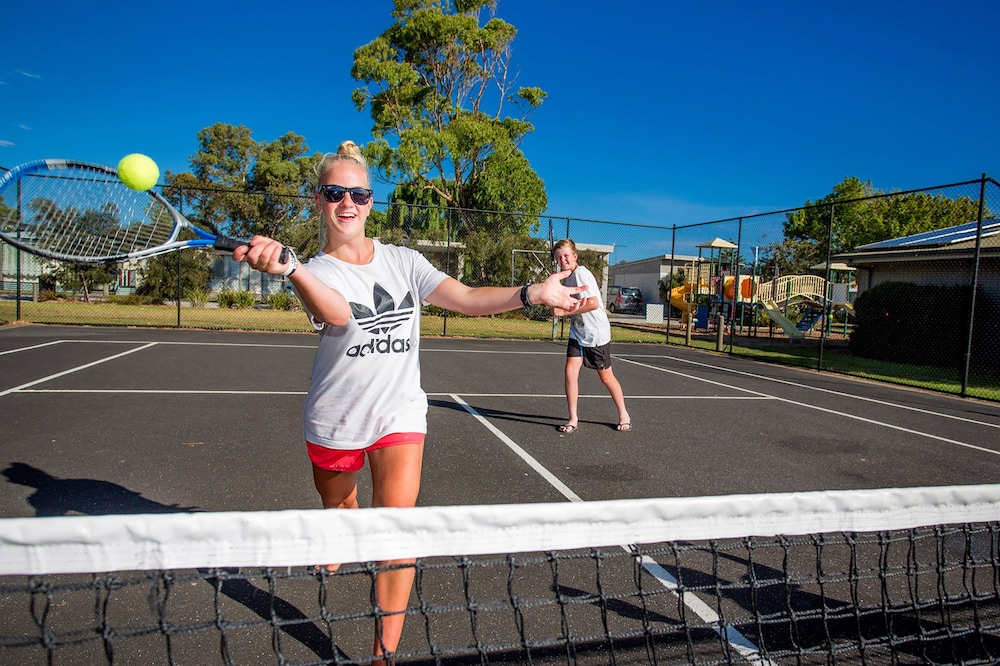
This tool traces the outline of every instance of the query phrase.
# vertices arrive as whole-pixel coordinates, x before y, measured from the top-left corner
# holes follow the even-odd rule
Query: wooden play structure
[[[734,316],[739,305],[763,308],[771,321],[778,325],[791,340],[802,339],[835,306],[842,306],[850,310],[854,283],[846,281],[835,282],[818,275],[786,275],[767,280],[747,275],[733,275],[722,255],[723,250],[737,248],[731,243],[718,238],[697,247],[701,250],[707,248],[711,252],[706,260],[699,255],[699,261],[686,264],[684,268],[685,282],[670,291],[670,304],[682,313],[681,322],[686,325],[694,318],[694,328],[707,328],[709,318],[721,314],[728,319]],[[802,303],[810,304],[806,312],[797,322],[787,316],[789,306]],[[830,267],[831,277],[852,270],[845,266],[835,265]],[[825,265],[812,268],[826,269]],[[739,279],[739,290],[735,287]]]

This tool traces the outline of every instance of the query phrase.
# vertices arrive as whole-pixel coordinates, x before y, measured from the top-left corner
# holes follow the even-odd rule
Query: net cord
[[[585,502],[363,509],[334,511],[321,509],[248,512],[222,512],[80,516],[0,519],[0,575],[27,575],[216,567],[295,566],[326,562],[368,562],[415,557],[500,554],[677,541],[907,529],[931,525],[962,524],[1000,520],[1000,484],[979,485],[597,501]]]

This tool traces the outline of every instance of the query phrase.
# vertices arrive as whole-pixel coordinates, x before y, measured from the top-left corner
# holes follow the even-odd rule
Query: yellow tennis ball
[[[122,158],[117,167],[118,176],[126,186],[134,190],[143,191],[149,190],[156,184],[159,177],[159,169],[157,165],[152,159],[145,155],[137,153],[133,153]]]

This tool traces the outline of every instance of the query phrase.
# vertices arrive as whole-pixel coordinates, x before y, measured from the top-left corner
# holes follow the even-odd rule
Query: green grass
[[[894,363],[854,356],[842,349],[823,349],[823,371],[957,395],[962,394],[961,375],[958,370],[929,366]],[[732,354],[764,362],[815,369],[819,366],[819,347],[785,343],[778,345],[743,346],[735,345],[731,348]],[[966,396],[1000,402],[1000,380],[983,376],[972,375],[966,390]],[[701,341],[691,346],[714,350],[716,345]],[[671,336],[671,342],[683,343],[683,339]],[[729,345],[724,350],[731,351]]]
[[[126,326],[145,327],[177,327],[178,311],[175,305],[125,305],[109,303],[89,304],[79,302],[54,300],[41,302],[21,302],[21,319],[28,322],[50,324]],[[312,329],[302,311],[201,308],[181,308],[181,326],[188,328],[228,329],[275,331],[308,331]],[[11,301],[0,301],[0,321],[12,322],[15,318],[16,304]]]

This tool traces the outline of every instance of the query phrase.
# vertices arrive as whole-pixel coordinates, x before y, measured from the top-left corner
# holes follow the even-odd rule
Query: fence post
[[[22,277],[21,250],[18,245],[15,252],[16,260],[16,310],[15,321],[21,321],[21,283]],[[23,224],[23,219],[21,216],[21,179],[18,177],[17,186],[17,198],[18,216],[17,237],[20,242],[21,232]]]
[[[826,287],[824,297],[823,317],[820,323],[820,329],[821,333],[820,337],[817,364],[817,370],[823,371],[823,358],[825,342],[828,333],[827,327],[829,320],[828,316],[832,311],[830,300],[831,294],[830,280],[831,274],[831,259],[833,235],[833,226],[835,210],[835,204],[831,204],[828,225],[828,238],[826,252],[826,262],[825,281]]]
[[[451,259],[451,247],[452,219],[453,211],[449,209],[446,212],[446,235],[447,241],[446,264],[446,272],[451,275],[450,267]],[[442,315],[442,336],[447,336],[448,310],[444,308]],[[461,280],[461,274],[457,278]]]
[[[554,236],[554,229],[553,220],[549,217],[548,224],[548,234],[550,254],[550,260],[549,269],[551,273],[555,273],[557,268],[554,257],[554,245],[555,241]],[[551,339],[555,342],[558,338],[558,334],[559,318],[554,316],[554,313],[551,317]]]
[[[177,260],[176,262],[177,266],[176,303],[177,325],[176,323],[177,328],[181,328],[181,254],[182,250],[177,250],[176,252]]]
[[[667,280],[665,311],[666,315],[665,320],[665,343],[669,345],[670,339],[670,324],[672,311],[671,296],[674,285],[674,265],[676,238],[676,230],[677,226],[676,223],[672,226],[671,235],[671,249],[669,269]],[[691,341],[687,333],[686,343],[689,345]]]
[[[16,247],[16,258],[16,310],[15,321],[21,321],[21,281],[22,277],[21,272],[21,251],[20,247]],[[20,241],[20,224],[19,222],[18,231],[18,238]]]
[[[971,360],[975,315],[976,297],[978,286],[979,268],[981,256],[981,250],[985,192],[987,175],[983,172],[980,182],[980,190],[977,217],[977,230],[973,262],[973,271],[970,309],[968,325],[966,351],[965,350],[960,396],[967,397]]]

